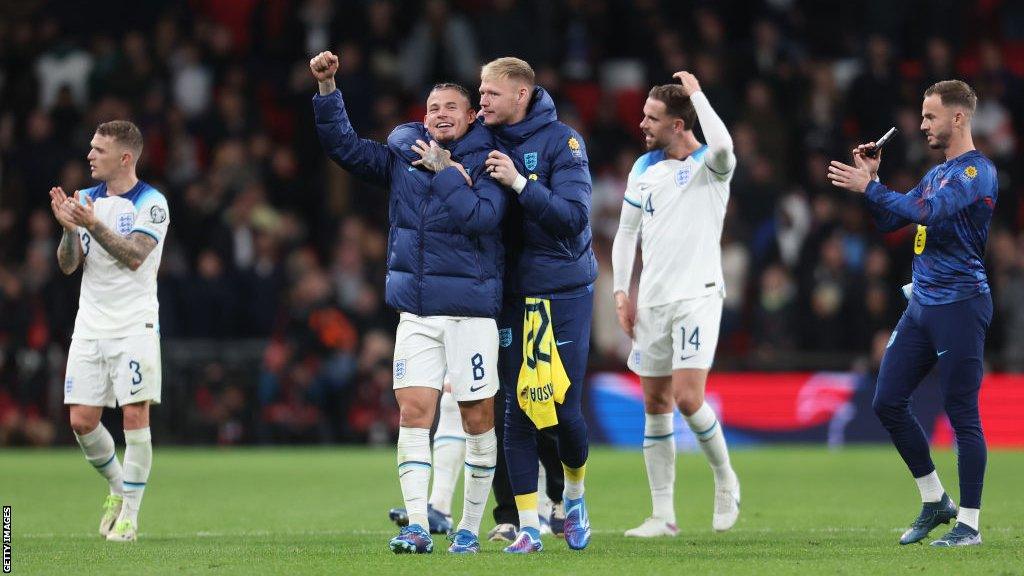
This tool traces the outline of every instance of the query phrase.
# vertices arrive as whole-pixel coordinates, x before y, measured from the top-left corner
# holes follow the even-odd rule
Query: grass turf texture
[[[896,539],[919,511],[918,491],[892,448],[853,448],[833,453],[819,448],[783,447],[736,451],[732,458],[742,482],[743,509],[739,523],[730,533],[716,534],[710,530],[713,490],[711,474],[701,454],[681,454],[677,475],[676,504],[681,532],[678,537],[649,540],[624,539],[621,532],[640,523],[651,512],[641,452],[594,449],[588,464],[587,496],[594,533],[590,548],[579,553],[568,550],[563,540],[545,536],[545,552],[531,557],[508,557],[497,543],[484,542],[481,554],[464,558],[447,554],[447,540],[435,536],[435,553],[429,556],[393,555],[386,543],[397,531],[386,518],[387,508],[401,504],[393,451],[364,449],[177,449],[158,446],[140,517],[140,539],[134,544],[106,543],[95,533],[106,485],[76,450],[0,451],[0,504],[13,505],[13,574],[426,574],[678,574],[832,574],[933,573],[952,574],[1019,574],[1024,572],[1024,502],[1020,488],[1024,470],[1024,452],[990,452],[982,517],[983,546],[966,549],[939,549],[918,545],[899,547]],[[940,474],[952,496],[957,497],[954,455],[936,453]],[[461,483],[456,495],[456,522],[461,505]],[[493,526],[488,510],[482,530]],[[940,537],[946,525],[931,534]]]

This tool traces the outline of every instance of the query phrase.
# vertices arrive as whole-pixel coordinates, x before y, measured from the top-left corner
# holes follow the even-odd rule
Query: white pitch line
[[[394,530],[329,530],[307,531],[275,531],[258,530],[254,531],[210,531],[163,533],[140,533],[155,539],[173,538],[177,539],[190,538],[212,538],[291,536],[389,536],[394,535]],[[761,528],[740,528],[729,531],[735,534],[760,534],[771,533],[799,535],[804,534],[860,534],[876,532],[902,533],[905,528],[870,528],[866,527],[834,528],[781,529],[769,527]],[[64,539],[99,540],[103,539],[97,534],[89,533],[35,533],[19,534],[15,533],[15,539],[47,539],[60,538]],[[986,527],[984,533],[998,533],[1021,532],[1018,527]],[[612,529],[594,529],[592,533],[603,535],[621,535],[624,530]],[[711,530],[699,532],[682,532],[678,535],[682,538],[712,534]],[[723,534],[718,537],[724,538],[728,536]]]

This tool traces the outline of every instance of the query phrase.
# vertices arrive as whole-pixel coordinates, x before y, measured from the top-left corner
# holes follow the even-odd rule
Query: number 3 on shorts
[[[472,356],[471,360],[473,376],[474,381],[482,380],[485,376],[485,371],[483,365],[483,356],[479,353],[477,353]]]
[[[141,383],[143,378],[140,372],[140,366],[139,362],[133,360],[129,362],[129,368],[133,371],[132,384],[137,385]]]

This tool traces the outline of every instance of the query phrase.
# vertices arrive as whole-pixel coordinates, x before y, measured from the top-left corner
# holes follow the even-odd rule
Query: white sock
[[[735,475],[731,467],[726,442],[721,427],[713,409],[705,402],[694,414],[684,417],[690,428],[694,432],[714,474],[716,486],[731,485],[735,482]]]
[[[938,476],[937,471],[933,470],[930,474],[915,479],[921,495],[922,501],[926,503],[932,503],[940,501],[942,496],[945,492]]]
[[[126,450],[124,460],[124,503],[119,521],[126,519],[130,520],[137,526],[137,517],[152,464],[152,445],[150,427],[133,430],[125,430]]]
[[[674,502],[674,490],[676,455],[676,447],[673,424],[674,412],[662,414],[645,414],[645,425],[643,447],[643,453],[646,466],[652,502],[653,516],[664,520],[669,523],[675,523]]]
[[[431,470],[430,429],[424,428],[414,428],[400,427],[397,449],[398,474],[410,525],[417,524],[426,531],[429,527],[427,516],[427,488],[430,480]]]
[[[957,517],[957,522],[962,523],[970,527],[976,531],[979,531],[979,523],[980,509],[960,507]]]
[[[546,478],[547,474],[543,463],[540,462],[538,476],[538,512],[539,516],[545,517],[550,520],[553,504],[546,491]]]
[[[466,451],[464,486],[464,497],[463,516],[458,526],[459,530],[468,530],[475,535],[479,533],[480,524],[491,490],[497,457],[497,442],[494,428],[478,435],[467,434],[465,443]]]
[[[441,396],[438,427],[433,440],[433,476],[429,504],[435,509],[447,515],[451,515],[451,506],[454,490],[465,459],[465,434],[463,430],[460,410],[451,393],[446,393]]]
[[[79,436],[76,432],[76,438],[86,458],[108,482],[111,494],[123,495],[123,472],[122,467],[116,456],[115,444],[111,435],[101,422],[92,432]]]
[[[429,501],[430,506],[446,515],[450,515],[453,495],[460,470],[465,459],[466,447],[465,439],[454,439],[450,437],[440,437],[435,439],[433,454],[433,473],[432,484]]]
[[[577,500],[583,497],[585,492],[585,485],[582,475],[575,479],[572,476],[569,471],[572,470],[563,464],[563,470],[565,474],[564,488],[563,495],[566,500]],[[577,470],[585,471],[585,463],[584,466]]]

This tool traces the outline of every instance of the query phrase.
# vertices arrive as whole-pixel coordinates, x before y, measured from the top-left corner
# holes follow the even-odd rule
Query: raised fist
[[[309,64],[311,72],[315,79],[319,82],[325,82],[333,79],[339,67],[339,60],[337,56],[329,51],[324,51],[312,58]]]

